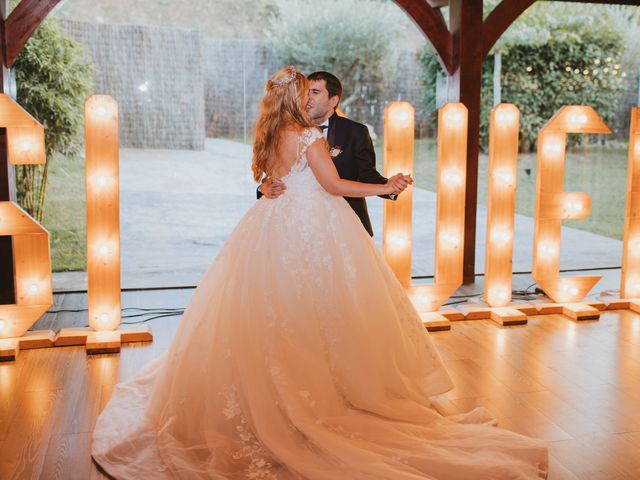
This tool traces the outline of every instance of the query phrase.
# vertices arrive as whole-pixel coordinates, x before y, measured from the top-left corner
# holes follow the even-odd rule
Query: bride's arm
[[[317,180],[324,189],[329,193],[333,195],[351,197],[360,197],[384,195],[392,194],[398,190],[395,185],[395,179],[389,179],[386,184],[368,184],[339,178],[340,177],[323,141],[316,141],[309,146],[306,152],[308,164]]]

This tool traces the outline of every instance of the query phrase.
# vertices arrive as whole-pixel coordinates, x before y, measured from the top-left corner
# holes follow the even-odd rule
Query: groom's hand
[[[278,179],[272,180],[266,180],[260,185],[259,189],[262,194],[269,199],[276,199],[284,193],[286,189],[286,185],[282,181]]]
[[[413,183],[413,179],[410,175],[406,175],[399,173],[388,179],[387,184],[393,188],[393,193],[398,194],[405,190],[407,187]]]

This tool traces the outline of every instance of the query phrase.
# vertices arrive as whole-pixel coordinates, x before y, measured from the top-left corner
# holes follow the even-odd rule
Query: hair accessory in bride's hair
[[[293,66],[289,66],[288,69],[290,69],[290,74],[287,76],[283,78],[276,80],[272,80],[272,83],[279,86],[285,85],[290,83],[295,80],[295,79],[297,75],[297,71],[295,67]]]

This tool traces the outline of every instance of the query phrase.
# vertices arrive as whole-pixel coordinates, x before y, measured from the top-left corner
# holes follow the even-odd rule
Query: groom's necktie
[[[326,140],[328,137],[328,124],[323,124],[319,125],[319,127],[321,130]]]

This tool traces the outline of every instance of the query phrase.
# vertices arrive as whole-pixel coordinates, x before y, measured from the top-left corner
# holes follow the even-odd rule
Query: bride
[[[202,279],[185,312],[169,351],[117,387],[97,422],[93,436],[92,456],[108,473],[119,479],[311,479],[315,480],[520,479],[545,478],[547,469],[547,450],[542,442],[494,427],[479,409],[454,419],[440,416],[428,399],[452,388],[451,381],[412,304],[350,206],[341,197],[389,194],[402,188],[409,177],[395,177],[382,186],[339,179],[322,135],[303,111],[307,100],[307,79],[292,66],[277,71],[267,82],[256,133],[253,163],[254,178],[282,178],[288,192],[275,200],[261,199],[245,214]]]

